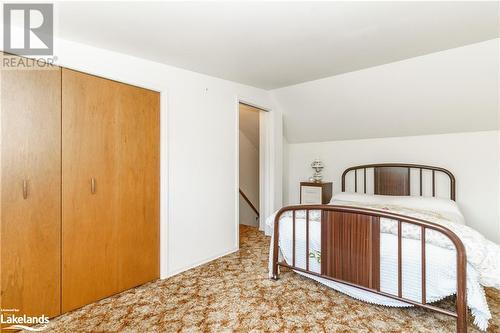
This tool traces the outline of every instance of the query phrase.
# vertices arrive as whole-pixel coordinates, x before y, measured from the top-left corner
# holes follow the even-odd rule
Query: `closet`
[[[1,229],[0,233],[1,309],[19,309],[23,314],[55,316],[60,313],[60,299],[61,277],[60,263],[61,251],[61,139],[61,68],[55,68],[50,70],[0,69],[1,101]]]
[[[64,312],[159,277],[158,257],[159,183],[159,93],[69,70],[62,69],[62,273],[62,308]]]
[[[55,316],[152,280],[159,278],[159,93],[68,69],[55,67],[50,69],[35,69],[2,70],[1,79],[1,227],[0,242],[1,308],[20,309],[17,314]]]

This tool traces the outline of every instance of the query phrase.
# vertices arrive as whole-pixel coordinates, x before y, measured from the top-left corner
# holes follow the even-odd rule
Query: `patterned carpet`
[[[253,228],[241,226],[240,237],[241,247],[240,251],[165,280],[156,281],[89,305],[51,320],[47,332],[244,332],[435,332],[453,332],[455,323],[452,318],[420,309],[400,309],[369,305],[346,296],[292,272],[282,272],[279,282],[267,279],[267,266],[269,238]],[[493,316],[489,332],[500,332],[500,291],[491,289],[486,292]],[[480,332],[470,324],[470,332]],[[443,306],[451,305],[448,300]]]

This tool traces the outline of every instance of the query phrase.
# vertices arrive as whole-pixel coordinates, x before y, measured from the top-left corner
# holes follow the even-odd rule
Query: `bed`
[[[351,167],[345,170],[342,176],[342,193],[335,195],[329,205],[301,205],[284,207],[266,221],[273,229],[270,256],[270,276],[274,279],[279,279],[279,267],[286,267],[355,298],[371,303],[389,306],[418,306],[455,317],[457,332],[467,332],[467,305],[471,310],[475,323],[480,329],[485,330],[491,317],[482,286],[500,287],[500,251],[497,245],[465,225],[464,218],[455,202],[455,178],[450,171],[438,167],[409,164],[374,164]],[[432,303],[451,295],[456,295],[456,308],[453,312],[436,306]],[[351,193],[345,192],[348,187]]]

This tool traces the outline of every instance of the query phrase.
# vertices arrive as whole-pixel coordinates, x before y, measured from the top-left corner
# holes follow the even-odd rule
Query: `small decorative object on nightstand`
[[[300,204],[327,204],[330,202],[332,195],[332,182],[327,182],[323,183],[319,182],[300,182]]]
[[[318,158],[312,162],[311,166],[315,171],[314,175],[309,179],[312,183],[313,182],[321,183],[322,179],[322,175],[321,172],[324,167],[324,166],[320,159]]]

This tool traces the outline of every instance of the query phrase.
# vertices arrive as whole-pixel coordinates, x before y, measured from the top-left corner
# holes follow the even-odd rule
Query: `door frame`
[[[272,127],[270,126],[272,109],[245,98],[238,96],[236,100],[236,143],[235,147],[236,151],[235,163],[236,167],[235,178],[236,176],[235,199],[235,248],[239,250],[239,195],[239,152],[239,110],[240,104],[244,104],[260,110],[259,117],[259,231],[265,231],[265,217],[270,215],[270,210],[272,206],[272,194],[270,186],[271,182],[271,172],[272,168],[271,161],[271,145]]]

